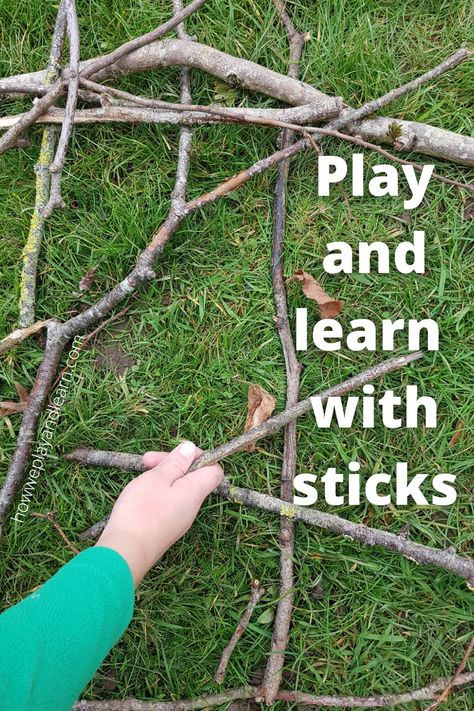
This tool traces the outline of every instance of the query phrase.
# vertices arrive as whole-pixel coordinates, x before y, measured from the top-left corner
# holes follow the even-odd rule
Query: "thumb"
[[[185,475],[198,454],[198,450],[195,444],[190,441],[184,441],[169,453],[166,458],[150,471],[155,473],[167,481],[171,484]]]

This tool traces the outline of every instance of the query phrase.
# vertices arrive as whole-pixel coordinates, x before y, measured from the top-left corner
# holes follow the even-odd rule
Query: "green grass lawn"
[[[243,430],[248,383],[259,383],[276,396],[279,410],[285,405],[285,367],[275,326],[270,270],[274,171],[183,222],[156,267],[157,280],[130,300],[131,310],[82,351],[54,439],[55,455],[37,487],[32,510],[53,511],[71,538],[107,513],[130,474],[65,464],[60,455],[78,445],[135,452],[173,447],[184,437],[210,448]],[[440,326],[441,350],[376,385],[376,393],[413,384],[438,400],[438,427],[434,430],[362,430],[360,419],[351,430],[316,430],[312,414],[298,422],[298,471],[323,474],[329,465],[341,468],[354,458],[362,463],[364,474],[393,470],[397,461],[408,461],[410,473],[456,473],[458,501],[450,507],[340,507],[340,515],[394,532],[409,523],[413,540],[472,554],[473,380],[473,335],[474,259],[472,221],[463,221],[463,193],[431,180],[424,203],[411,213],[411,226],[398,222],[405,196],[379,199],[348,197],[350,212],[339,190],[330,198],[317,197],[315,156],[308,153],[293,160],[289,183],[285,275],[302,268],[318,277],[329,293],[346,301],[340,319],[346,329],[352,318],[435,318]],[[285,668],[286,686],[310,692],[361,694],[404,690],[455,670],[473,630],[472,596],[463,581],[443,571],[422,568],[396,555],[296,525],[296,602]],[[260,675],[269,650],[271,624],[257,621],[261,612],[277,607],[279,574],[278,519],[213,498],[207,502],[193,529],[161,561],[138,589],[134,621],[84,693],[89,698],[181,699],[217,690],[212,678],[221,654],[247,601],[251,577],[260,579],[267,590],[229,665],[225,686],[246,684]],[[63,317],[91,303],[128,273],[152,232],[166,216],[174,177],[178,132],[172,127],[110,125],[75,128],[62,185],[67,207],[48,222],[40,260],[37,317]],[[424,72],[464,43],[473,44],[473,18],[470,0],[359,0],[307,2],[297,0],[289,6],[298,29],[311,32],[300,71],[306,81],[357,106]],[[210,0],[188,23],[188,31],[203,42],[286,73],[287,43],[270,0]],[[34,202],[34,167],[42,130],[33,129],[29,150],[13,150],[0,158],[1,279],[0,336],[16,325],[21,254]],[[17,602],[72,557],[50,525],[35,518],[15,527],[9,524],[1,541],[2,591],[6,607]],[[193,198],[274,150],[276,131],[257,127],[217,126],[195,130],[188,193]],[[415,229],[426,230],[426,275],[325,275],[321,267],[327,241],[385,240],[392,248]],[[35,0],[0,0],[0,76],[45,67],[57,4]],[[170,15],[172,4],[141,0],[79,1],[82,58],[93,57],[155,27]],[[391,106],[386,113],[472,134],[474,67],[472,61]],[[278,494],[282,436],[260,442],[256,453],[235,455],[225,462],[225,471],[236,484]],[[302,355],[302,397],[341,380],[385,356],[345,351],[323,354],[312,348]],[[14,381],[30,388],[43,353],[34,338],[0,359],[0,399],[15,398]],[[178,69],[168,69],[122,79],[117,85],[132,92],[176,101]],[[0,420],[1,470],[7,469],[21,421],[19,414]],[[211,77],[192,71],[193,98],[198,103],[211,103],[223,88]],[[121,377],[103,355],[112,346],[120,348],[132,364]],[[442,707],[448,711],[471,711],[474,705],[473,691],[463,690]],[[229,98],[235,105],[277,106],[263,97],[235,90]],[[474,171],[440,162],[436,168],[444,175],[472,183]],[[292,323],[296,307],[308,305],[297,283],[287,285]],[[96,266],[96,280],[87,295],[77,296],[79,279]],[[324,151],[350,159],[351,147],[327,140]],[[20,111],[28,101],[2,102],[3,114]],[[460,420],[465,424],[456,446],[448,444]],[[368,165],[385,160],[366,154]],[[421,711],[423,703],[398,708]]]

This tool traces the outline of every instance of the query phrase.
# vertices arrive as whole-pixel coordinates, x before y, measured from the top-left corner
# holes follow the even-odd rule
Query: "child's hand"
[[[192,462],[203,452],[191,442],[183,442],[171,452],[147,452],[142,459],[150,469],[132,480],[124,489],[115,503],[109,520],[96,545],[113,548],[124,557],[130,567],[136,587],[147,572],[171,545],[179,539],[191,526],[205,497],[220,484],[223,478],[223,469],[218,465],[207,466],[187,474]]]

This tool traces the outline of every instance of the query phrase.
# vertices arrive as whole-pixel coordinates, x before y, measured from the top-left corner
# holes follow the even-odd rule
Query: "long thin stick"
[[[72,711],[195,711],[215,706],[219,706],[241,699],[252,699],[258,697],[261,690],[257,687],[240,687],[202,696],[194,699],[173,701],[143,701],[136,699],[110,700],[101,701],[93,700],[81,700],[75,704]],[[338,708],[388,708],[401,704],[432,699],[449,681],[449,677],[442,677],[431,682],[425,686],[405,692],[359,697],[355,696],[317,695],[298,691],[280,690],[275,699],[297,704]],[[456,680],[454,687],[458,688],[474,682],[474,672],[469,672],[459,676]]]
[[[284,242],[286,223],[286,192],[290,161],[279,163],[274,193],[273,216],[272,271],[272,279],[276,316],[276,324],[284,357],[286,377],[286,408],[296,405],[299,399],[300,383],[300,368],[291,331],[288,310],[285,281],[283,272]],[[293,606],[295,529],[293,521],[283,515],[280,520],[279,542],[280,550],[280,583],[279,598],[273,626],[270,650],[262,683],[262,696],[268,706],[273,703],[281,683],[286,650],[288,643]],[[293,496],[293,482],[296,471],[297,455],[297,419],[285,425],[280,492],[280,498],[291,503]],[[298,78],[300,61],[304,44],[304,35],[297,32],[285,8],[283,0],[274,0],[277,12],[286,30],[289,46],[289,61],[288,76]],[[279,135],[278,143],[281,148],[290,146],[294,141],[294,132],[283,129]]]
[[[48,125],[43,130],[40,151],[37,163],[34,168],[36,176],[35,195],[35,203],[28,234],[22,256],[23,264],[20,282],[19,313],[18,321],[20,328],[28,328],[35,322],[36,283],[37,279],[37,266],[44,230],[46,216],[45,211],[50,193],[50,169],[53,159],[56,142],[56,130],[54,126]],[[66,29],[66,0],[62,0],[58,9],[46,74],[46,86],[58,81],[60,72],[60,64]]]
[[[448,549],[442,550],[410,541],[401,536],[348,521],[338,516],[317,510],[291,504],[275,497],[252,490],[233,486],[227,478],[216,490],[216,493],[232,502],[271,512],[283,516],[350,538],[368,546],[378,546],[397,553],[415,562],[444,569],[466,580],[470,587],[474,587],[474,560],[460,556]],[[86,465],[121,468],[139,472],[144,471],[141,455],[86,449],[82,448],[73,451],[64,457],[70,461],[76,461]],[[102,532],[108,519],[104,518],[82,533],[79,538],[96,539]]]
[[[220,684],[224,681],[226,670],[231,656],[239,640],[243,634],[250,620],[255,608],[265,591],[260,585],[258,580],[251,580],[251,593],[249,601],[245,610],[228,644],[223,651],[222,656],[214,677],[215,681]]]
[[[466,48],[462,48],[448,57],[435,67],[411,81],[406,83],[376,99],[368,102],[358,109],[354,110],[350,109],[346,110],[342,116],[329,123],[328,128],[339,129],[348,124],[362,119],[376,112],[381,108],[425,84],[432,81],[451,69],[457,66],[472,56],[473,52]]]
[[[56,520],[54,514],[51,512],[45,514],[38,512],[31,511],[29,516],[44,520],[45,520],[52,524],[61,537],[70,551],[76,555],[80,552],[72,543],[69,539],[60,525]]]
[[[353,135],[324,127],[304,126],[281,120],[242,113],[242,115],[236,115],[232,118],[226,116],[221,118],[225,122],[269,126],[298,132],[307,135],[317,135],[330,137],[350,143],[377,153],[391,161],[403,165],[409,165],[419,172],[423,170],[423,165],[401,158],[382,148],[378,145],[365,140],[358,135]],[[143,118],[143,113],[132,107],[123,107],[115,106],[108,109],[109,120],[120,121],[135,120],[139,117]],[[432,177],[440,182],[474,192],[474,185],[447,178],[433,171]],[[107,119],[106,110],[98,110],[90,109],[89,114],[99,121]],[[205,115],[194,120],[190,114],[189,123],[207,123]],[[150,122],[160,118],[160,115],[147,114],[146,119]],[[305,150],[312,143],[306,142],[300,146],[299,151]],[[218,113],[212,112],[216,119],[211,119],[212,124],[216,122]],[[42,120],[48,120],[47,114]],[[54,122],[54,113],[51,118]]]
[[[62,172],[73,127],[78,94],[79,82],[80,40],[78,23],[75,4],[75,0],[67,0],[67,29],[69,40],[69,70],[68,93],[64,119],[55,156],[50,168],[51,177],[50,198],[44,210],[44,217],[49,217],[54,209],[64,207],[64,202],[61,193],[61,182]]]

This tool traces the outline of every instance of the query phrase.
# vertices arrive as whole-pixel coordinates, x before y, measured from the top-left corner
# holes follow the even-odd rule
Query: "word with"
[[[364,397],[354,396],[348,396],[345,407],[340,396],[330,397],[324,402],[322,398],[317,395],[310,398],[318,428],[330,428],[334,416],[340,428],[351,428],[357,410],[361,401],[363,428],[375,428],[375,399],[373,395],[375,388],[370,383],[363,386]],[[406,389],[405,406],[405,422],[403,426],[403,420],[395,415],[395,408],[402,404],[402,398],[394,394],[394,390],[387,390],[377,403],[380,407],[382,419],[384,426],[390,429],[407,428],[416,428],[418,424],[418,411],[422,406],[425,411],[424,427],[434,429],[437,425],[437,408],[435,400],[431,397],[425,396],[418,397],[418,385],[407,385]]]
[[[324,488],[324,498],[327,504],[334,506],[347,504],[352,505],[360,505],[362,488],[365,493],[366,500],[373,505],[386,506],[392,504],[392,493],[380,493],[379,487],[391,485],[393,477],[386,473],[379,473],[369,476],[363,484],[361,479],[359,462],[350,462],[348,466],[349,474],[338,473],[334,467],[329,468],[320,480]],[[421,486],[427,478],[429,474],[417,474],[410,478],[408,474],[408,467],[406,462],[398,462],[396,466],[395,481],[395,504],[402,506],[409,505],[412,501],[418,505],[426,505],[430,503],[421,490]],[[453,485],[457,476],[451,474],[441,473],[434,476],[431,481],[431,487],[441,495],[432,494],[431,499],[431,504],[439,506],[451,505],[456,501],[457,493]],[[318,499],[318,492],[315,486],[317,475],[308,473],[301,473],[294,478],[294,489],[302,496],[294,495],[293,503],[298,505],[307,506],[315,504]],[[340,485],[346,483],[347,496],[339,491]]]
[[[347,161],[337,156],[318,156],[318,195],[323,196],[330,196],[330,186],[341,182],[345,179],[348,171]],[[371,167],[371,171],[376,175],[369,181],[368,192],[375,197],[379,197],[387,195],[398,196],[399,192],[399,176],[397,167],[387,164],[379,164]],[[404,201],[404,209],[412,209],[417,207],[421,202],[424,196],[435,165],[424,165],[418,180],[414,165],[403,165],[402,170],[411,194],[410,199]],[[364,154],[354,153],[352,159],[352,195],[364,197]]]

